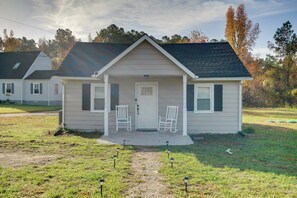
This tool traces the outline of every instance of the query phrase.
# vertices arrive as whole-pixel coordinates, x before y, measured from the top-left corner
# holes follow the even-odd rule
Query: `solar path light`
[[[117,156],[115,155],[113,156],[114,162],[114,169],[116,166],[116,160]]]
[[[102,177],[99,181],[100,187],[100,191],[102,197],[103,194],[103,185],[105,181]]]
[[[169,141],[166,141],[166,147],[168,151],[169,145]]]
[[[171,168],[173,168],[174,158],[170,158]]]
[[[116,153],[117,158],[118,157],[120,148],[117,148]]]
[[[188,186],[189,177],[184,177],[184,181],[183,179],[185,187],[185,191],[188,192],[187,186]]]
[[[169,149],[167,152],[168,156],[168,160],[169,159],[170,153]]]
[[[124,138],[123,143],[123,149],[125,149],[126,145],[126,140]]]

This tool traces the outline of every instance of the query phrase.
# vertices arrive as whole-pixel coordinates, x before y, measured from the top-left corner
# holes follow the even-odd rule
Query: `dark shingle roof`
[[[131,45],[127,44],[122,44],[100,43],[87,43],[78,42],[71,50],[61,65],[59,69],[56,74],[58,76],[84,77],[89,77],[107,64],[127,48]]]
[[[31,51],[27,52],[1,52],[0,55],[0,79],[22,79],[37,57],[40,53],[40,51]],[[13,68],[17,63],[21,63],[17,69],[13,69]]]
[[[161,44],[160,46],[186,67],[200,78],[207,77],[250,77],[249,73],[237,56],[229,44],[225,42],[220,43],[197,43],[175,44]],[[62,64],[56,75],[63,76],[90,77],[94,72],[99,70],[107,64],[128,47],[131,45],[127,44],[119,44],[97,43],[77,43],[70,52]]]
[[[55,74],[56,70],[37,70],[35,71],[26,78],[27,79],[49,79]]]
[[[185,66],[196,75],[200,78],[207,77],[250,77],[249,73],[229,44],[225,42],[219,43],[199,43],[177,44],[165,44],[160,46],[164,49],[176,59]]]

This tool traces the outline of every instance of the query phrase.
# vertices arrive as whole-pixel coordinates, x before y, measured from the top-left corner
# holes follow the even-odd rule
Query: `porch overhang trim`
[[[55,79],[70,80],[101,80],[100,78],[96,77],[76,77],[62,76],[54,76],[51,78]]]
[[[199,77],[199,78],[192,79],[195,81],[236,81],[249,80],[253,80],[253,78],[251,77],[215,77],[203,78]]]
[[[122,58],[126,55],[145,40],[155,47],[158,50],[170,60],[174,63],[188,75],[192,78],[194,79],[195,78],[195,74],[188,69],[176,59],[160,46],[147,35],[145,35],[142,37],[130,46],[120,54],[116,57],[110,62],[93,75],[91,76],[93,77],[97,77],[101,75],[107,70],[120,60]]]

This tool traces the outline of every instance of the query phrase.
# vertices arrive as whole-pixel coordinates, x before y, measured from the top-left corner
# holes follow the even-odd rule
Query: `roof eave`
[[[253,80],[253,78],[251,77],[202,77],[193,79],[195,81],[236,81],[249,80]]]

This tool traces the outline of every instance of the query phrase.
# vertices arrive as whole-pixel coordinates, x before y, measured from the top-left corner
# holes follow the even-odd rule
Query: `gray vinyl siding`
[[[165,116],[166,110],[167,105],[175,105],[179,106],[178,128],[181,133],[182,127],[182,77],[160,77],[145,79],[142,77],[121,78],[117,77],[110,77],[110,83],[113,84],[114,83],[119,84],[119,104],[128,105],[129,109],[129,115],[132,116],[132,129],[135,130],[135,82],[158,82],[158,116]],[[104,125],[104,113],[100,112],[82,111],[82,83],[102,83],[102,81],[73,81],[69,80],[65,85],[65,123],[67,128],[78,130],[87,131],[93,131],[98,130],[103,131]],[[115,133],[115,112],[110,110],[109,115],[109,127],[110,133]]]
[[[200,113],[188,112],[188,134],[209,133],[233,133],[238,131],[239,129],[239,82],[215,82],[214,84],[223,84],[223,112],[204,113]],[[206,82],[209,83],[214,83],[212,82]]]
[[[166,76],[171,75],[181,75],[185,73],[174,63],[166,57],[158,50],[146,41],[138,46],[121,59],[109,69],[106,73],[113,75],[162,75]]]

